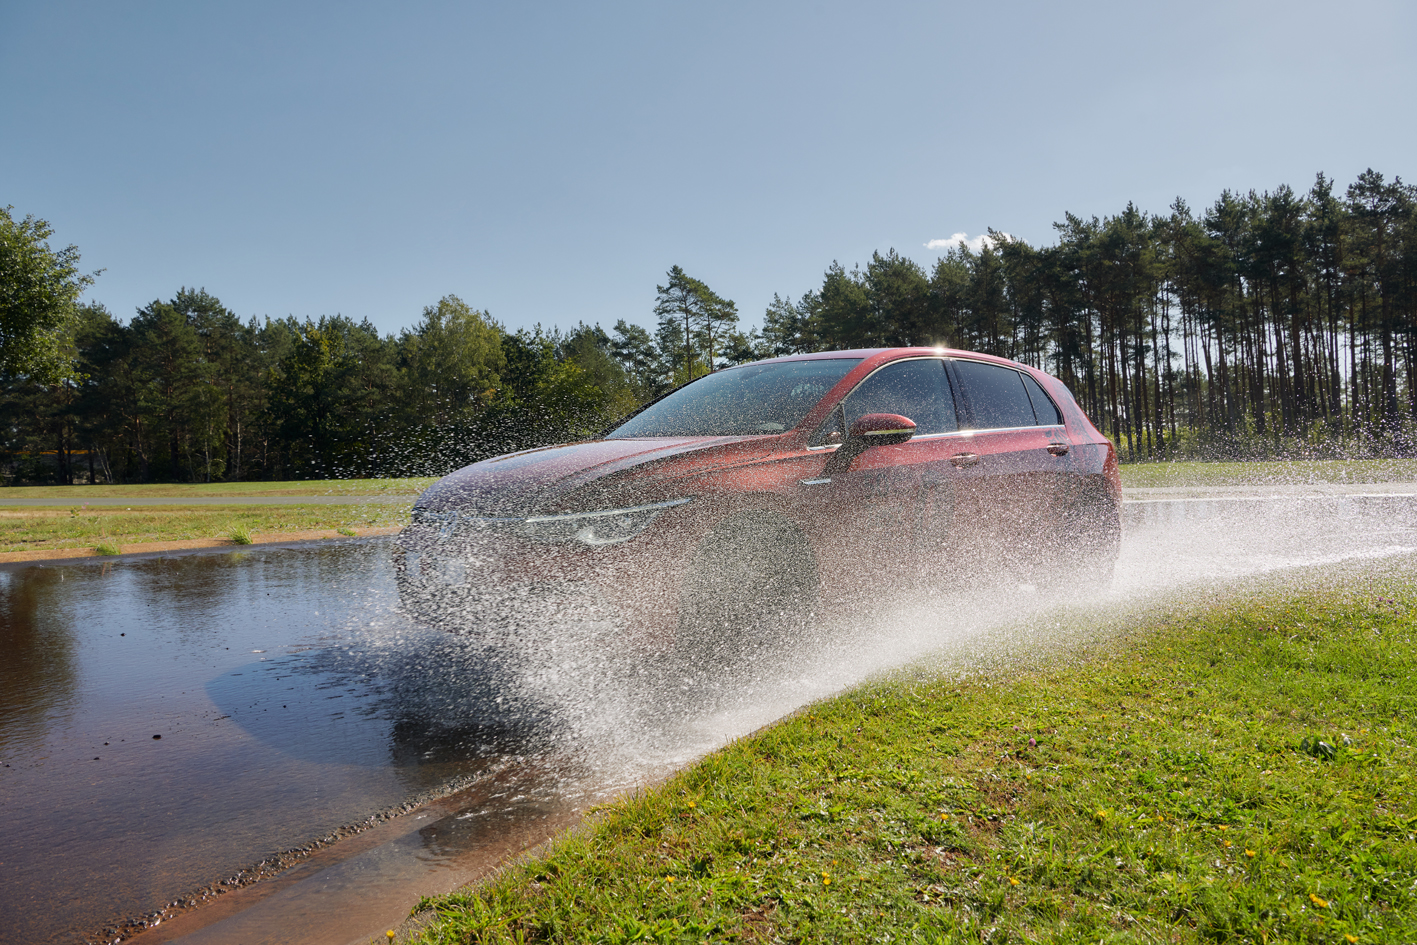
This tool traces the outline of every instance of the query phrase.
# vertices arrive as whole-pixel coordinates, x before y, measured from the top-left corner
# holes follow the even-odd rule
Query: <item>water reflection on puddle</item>
[[[540,719],[496,701],[495,688],[477,677],[487,669],[453,638],[405,624],[396,616],[385,542],[174,557],[0,571],[0,802],[6,814],[0,941],[63,941],[67,930],[93,930],[98,923],[156,910],[198,886],[498,762],[544,750]]]

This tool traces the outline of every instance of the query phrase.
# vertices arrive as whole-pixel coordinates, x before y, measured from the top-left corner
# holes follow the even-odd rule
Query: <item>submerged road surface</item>
[[[578,688],[606,682],[564,647],[552,647],[557,659],[513,680],[492,658],[454,637],[411,624],[398,614],[386,539],[330,545],[142,556],[112,561],[0,567],[0,806],[7,818],[0,851],[0,942],[110,941],[160,919],[145,941],[167,940],[161,923],[193,933],[193,940],[343,942],[398,922],[421,893],[455,885],[576,817],[585,806],[669,770],[718,742],[715,735],[643,747],[645,698],[623,703]],[[225,923],[204,936],[194,930],[215,918]],[[275,882],[244,886],[293,866]],[[589,698],[596,699],[595,719],[583,711]],[[255,918],[229,916],[235,904]]]
[[[848,641],[838,636],[804,649],[702,712],[682,703],[672,666],[638,677],[633,660],[602,664],[544,627],[543,659],[514,677],[463,641],[410,624],[396,613],[387,540],[0,569],[0,801],[7,819],[0,869],[0,941],[42,943],[111,940],[134,930],[129,919],[162,920],[142,941],[364,942],[406,913],[420,893],[443,891],[568,822],[609,793],[648,781],[813,699],[944,646],[959,645],[1040,605],[1023,591],[1012,605],[917,607],[871,620]],[[1299,566],[1378,559],[1417,550],[1417,488],[1401,485],[1333,493],[1253,492],[1143,495],[1127,506],[1123,552],[1110,601],[1160,595]]]
[[[478,688],[447,672],[456,662],[447,637],[381,622],[391,591],[382,543],[355,543],[326,548],[203,554],[0,571],[0,646],[0,801],[6,814],[0,942],[69,942],[77,932],[118,931],[117,920],[156,912],[193,889],[233,877],[272,854],[310,844],[350,824],[482,771],[522,735],[496,718],[484,728]]]

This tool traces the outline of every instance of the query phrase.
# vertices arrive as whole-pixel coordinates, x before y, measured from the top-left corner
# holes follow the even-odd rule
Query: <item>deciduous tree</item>
[[[50,384],[74,377],[73,333],[78,323],[77,299],[96,276],[79,272],[79,250],[73,245],[53,251],[46,240],[54,233],[47,221],[29,215],[18,221],[11,215],[12,206],[0,210],[0,374],[25,375]]]

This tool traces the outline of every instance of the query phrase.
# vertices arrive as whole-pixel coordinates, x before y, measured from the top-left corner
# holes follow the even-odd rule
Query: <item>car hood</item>
[[[751,437],[668,437],[596,440],[517,452],[472,464],[438,481],[421,495],[414,508],[429,510],[467,510],[489,515],[519,515],[554,508],[559,499],[587,485],[605,486],[605,501],[611,501],[612,486],[632,475],[638,487],[631,501],[658,501],[655,477],[634,475],[688,454],[702,453],[704,462],[691,462],[678,472],[694,471],[713,464],[717,454],[725,451],[740,452],[745,447],[778,437]]]

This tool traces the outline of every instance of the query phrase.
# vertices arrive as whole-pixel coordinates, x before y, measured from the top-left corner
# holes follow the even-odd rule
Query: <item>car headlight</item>
[[[684,498],[669,501],[616,509],[579,513],[531,516],[521,520],[516,529],[522,536],[545,542],[578,542],[585,545],[598,546],[620,543],[634,537],[645,530],[655,518],[668,509],[688,503],[692,499]]]
[[[410,515],[413,526],[430,531],[436,529],[438,541],[445,541],[455,537],[468,538],[486,529],[520,524],[525,519],[513,517],[497,517],[480,515],[474,512],[455,510],[431,510],[415,508]]]

